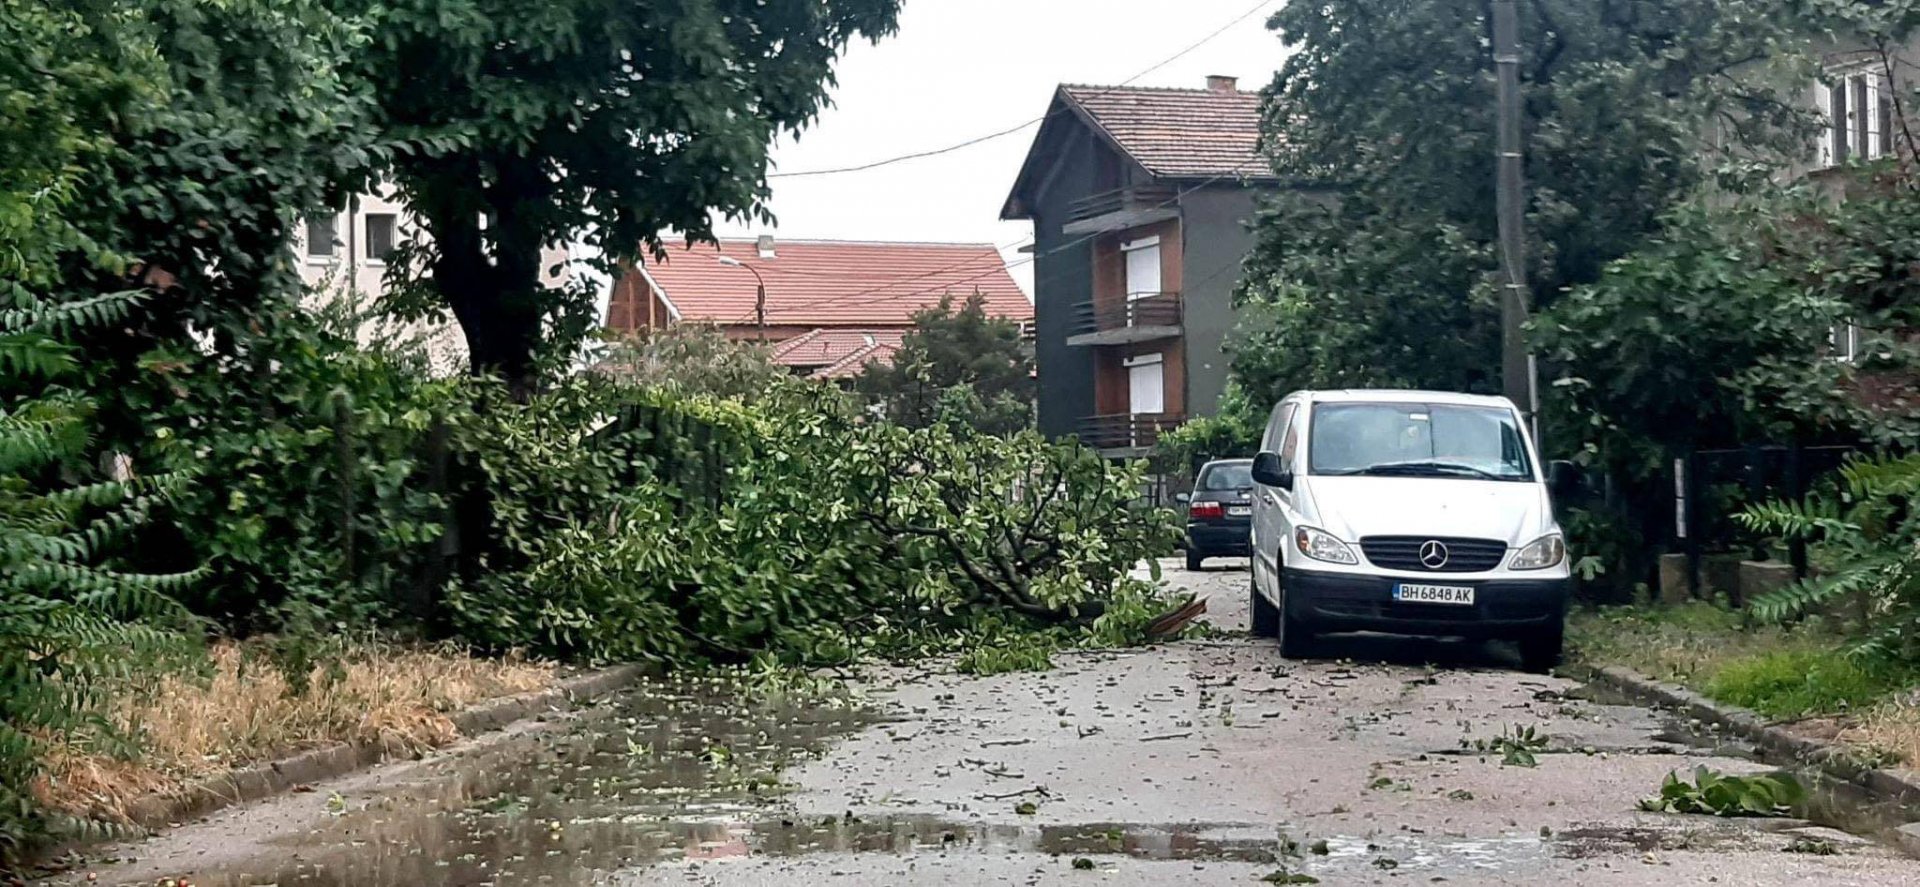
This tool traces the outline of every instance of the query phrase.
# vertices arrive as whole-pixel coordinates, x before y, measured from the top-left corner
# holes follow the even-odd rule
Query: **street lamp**
[[[756,280],[756,306],[755,311],[760,341],[765,342],[767,338],[766,327],[766,290],[764,280],[755,268],[733,257],[723,255],[718,257],[718,262],[724,266],[742,268],[750,272]]]

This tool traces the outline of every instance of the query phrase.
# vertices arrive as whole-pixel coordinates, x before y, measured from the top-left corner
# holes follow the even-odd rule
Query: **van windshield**
[[[1495,407],[1405,403],[1320,404],[1314,407],[1310,436],[1309,469],[1315,475],[1417,476],[1524,482],[1533,480],[1531,463],[1512,411]]]

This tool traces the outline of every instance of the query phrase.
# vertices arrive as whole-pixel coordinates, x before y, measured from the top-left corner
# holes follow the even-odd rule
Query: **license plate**
[[[1251,510],[1250,506],[1229,506],[1226,511],[1226,515],[1235,517],[1246,516],[1250,516]]]
[[[1471,587],[1417,584],[1408,584],[1398,584],[1394,587],[1393,596],[1395,601],[1470,606],[1474,604],[1476,590]]]

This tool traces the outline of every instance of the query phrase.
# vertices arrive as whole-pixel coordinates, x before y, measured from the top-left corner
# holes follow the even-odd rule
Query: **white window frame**
[[[1159,295],[1164,291],[1164,267],[1162,263],[1164,255],[1159,252],[1162,237],[1155,235],[1121,243],[1121,248],[1123,285],[1128,303]],[[1163,279],[1154,281],[1151,290],[1137,291],[1133,288],[1129,266],[1131,253],[1147,249],[1155,249],[1155,270]]]
[[[1862,329],[1857,323],[1846,321],[1830,327],[1828,335],[1829,356],[1838,363],[1853,364],[1858,360],[1860,350]]]
[[[337,263],[341,258],[340,253],[344,244],[340,238],[340,214],[333,214],[328,216],[306,220],[302,232],[303,241],[301,251],[306,263],[318,265],[328,265]],[[328,248],[327,253],[318,253],[314,251],[315,243],[313,228],[315,223],[323,220],[332,222],[329,227]]]
[[[1130,415],[1164,415],[1166,410],[1165,373],[1165,353],[1150,353],[1123,358],[1122,365],[1127,371],[1129,398],[1128,411]],[[1133,370],[1151,366],[1159,370],[1157,376],[1160,381],[1160,387],[1156,398],[1160,405],[1159,410],[1143,412],[1134,409],[1134,377]]]
[[[390,212],[361,212],[363,258],[366,264],[378,266],[386,264],[385,259],[374,254],[373,249],[372,223],[375,218],[382,217],[391,220],[391,227],[389,249],[398,249],[401,237],[401,220],[398,213]]]
[[[1883,73],[1875,68],[1855,66],[1831,71],[1816,84],[1816,103],[1824,123],[1819,140],[1818,167],[1825,169],[1856,161],[1872,161],[1888,155],[1892,149],[1893,132],[1882,132],[1881,102],[1889,97]],[[1844,120],[1835,120],[1833,93],[1837,87],[1847,96]],[[1842,142],[1838,137],[1844,130],[1846,157],[1840,157]],[[1863,93],[1865,97],[1864,108],[1858,99]]]

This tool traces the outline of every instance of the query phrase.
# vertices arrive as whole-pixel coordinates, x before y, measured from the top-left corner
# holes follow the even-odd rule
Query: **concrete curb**
[[[1610,688],[1636,700],[1673,708],[1705,723],[1715,724],[1773,754],[1815,766],[1832,776],[1854,784],[1879,798],[1906,804],[1920,803],[1920,771],[1901,768],[1874,768],[1864,765],[1845,744],[1804,738],[1771,724],[1752,710],[1716,702],[1692,690],[1649,678],[1625,667],[1580,667],[1572,669],[1575,675]],[[1920,857],[1920,823],[1900,829],[1903,850]]]
[[[140,798],[128,806],[129,819],[135,825],[153,830],[212,813],[225,807],[251,802],[293,790],[299,786],[337,778],[402,755],[402,750],[377,744],[359,745],[343,742],[190,782],[176,789]],[[641,665],[620,665],[566,678],[550,689],[491,700],[452,714],[450,720],[465,739],[497,730],[524,719],[572,708],[579,702],[627,687],[651,671]]]

